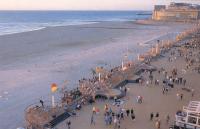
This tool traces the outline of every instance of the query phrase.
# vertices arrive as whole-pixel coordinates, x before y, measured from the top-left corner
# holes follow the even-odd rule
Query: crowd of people
[[[177,46],[173,48],[170,52],[168,60],[169,63],[174,62],[180,58],[184,58],[185,62],[185,69],[180,70],[175,66],[169,71],[165,70],[165,68],[160,67],[162,68],[157,69],[158,74],[159,76],[163,76],[164,78],[165,79],[161,80],[155,76],[153,71],[149,70],[144,71],[144,74],[148,76],[147,77],[146,79],[142,74],[138,84],[144,86],[145,84],[148,88],[150,85],[161,86],[162,88],[162,94],[167,94],[174,86],[178,86],[183,88],[187,88],[190,90],[192,98],[194,96],[195,90],[190,88],[191,87],[187,87],[187,79],[183,77],[185,72],[189,69],[191,68],[195,68],[195,69],[199,74],[200,72],[200,64],[199,66],[200,58],[200,52],[195,54],[192,50],[198,49],[199,51],[200,47],[200,38],[196,37],[198,38],[193,38],[189,40],[183,44],[177,47]],[[111,88],[111,84],[110,84],[113,76],[118,75],[122,75],[123,73],[121,66],[120,66],[113,69],[112,69],[103,76],[101,76],[101,80],[96,76],[95,75],[92,79],[88,79],[82,78],[84,79],[79,80],[79,88],[81,92],[84,95],[94,95],[97,90],[108,89],[106,88]],[[129,109],[124,109],[119,106],[119,110],[115,111],[110,107],[106,104],[104,108],[104,122],[106,126],[113,126],[114,129],[118,129],[122,128],[121,126],[121,122],[123,121],[125,117],[129,118],[134,121],[136,118],[133,108]],[[150,121],[154,121],[155,123],[155,127],[158,129],[162,128],[161,127],[161,120],[159,112],[153,113],[154,112],[150,113]],[[98,109],[99,108],[93,107],[92,111],[90,124],[95,126],[96,124],[96,115],[98,115],[100,110]],[[181,93],[177,93],[176,96],[178,100],[183,100],[185,94]],[[143,100],[143,96],[137,96],[136,101],[141,104],[142,104]],[[167,113],[165,119],[167,125],[170,121],[170,117]],[[132,67],[131,66],[130,64],[128,68]],[[68,127],[70,126],[69,124]]]
[[[133,122],[136,118],[133,108],[129,109],[124,109],[119,106],[118,107],[118,111],[114,111],[111,107],[109,107],[107,103],[104,107],[104,122],[106,126],[113,126],[114,129],[118,129],[122,128],[121,123],[124,119],[125,121],[125,117],[128,118],[130,118]],[[95,107],[94,106],[92,111],[90,124],[95,126],[96,120],[96,115],[100,114],[99,113],[99,109]]]
[[[105,72],[102,72],[100,77],[98,77],[98,74],[94,74],[92,79],[88,79],[84,78],[80,80],[79,81],[79,88],[82,94],[85,95],[91,95],[91,96],[95,95],[96,91],[101,90],[103,91],[110,88],[113,88],[113,82],[112,82],[115,78],[119,81],[124,79],[125,78],[124,73],[125,71],[121,68],[123,67],[119,66],[114,68],[109,71],[105,70],[101,70]],[[128,71],[128,69],[132,68],[130,63],[126,64],[124,64],[124,67],[128,68],[125,70]],[[103,66],[102,69],[104,69]]]

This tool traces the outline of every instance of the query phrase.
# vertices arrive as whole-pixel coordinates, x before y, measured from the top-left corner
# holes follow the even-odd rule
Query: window
[[[188,123],[195,124],[197,123],[197,119],[198,118],[189,116],[188,119]]]

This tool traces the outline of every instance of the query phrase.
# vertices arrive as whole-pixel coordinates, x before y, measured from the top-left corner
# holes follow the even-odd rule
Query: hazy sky
[[[153,9],[153,5],[155,4],[162,3],[168,3],[172,1],[173,0],[0,0],[0,10],[46,10],[139,10],[149,10]],[[196,3],[200,3],[200,1],[200,0],[184,0],[187,1],[199,1],[199,2]],[[183,1],[181,0],[176,0],[179,1]]]

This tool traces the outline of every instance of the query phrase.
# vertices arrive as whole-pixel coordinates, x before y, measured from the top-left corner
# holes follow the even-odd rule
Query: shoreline
[[[67,58],[67,62],[66,61],[65,52],[61,53],[65,56],[60,56],[60,47],[59,50],[59,55],[49,57],[44,54],[44,58],[39,58],[34,61],[34,63],[42,60],[42,63],[38,64],[36,68],[32,68],[33,62],[27,63],[27,61],[20,61],[21,64],[15,64],[8,69],[2,69],[4,74],[3,80],[12,81],[14,81],[15,85],[7,83],[9,82],[4,83],[3,82],[4,86],[8,86],[14,90],[18,89],[14,94],[10,89],[8,94],[13,97],[6,101],[4,106],[8,105],[11,106],[16,102],[23,100],[25,101],[16,105],[20,110],[19,113],[24,109],[23,107],[32,102],[48,96],[50,91],[47,90],[52,82],[58,83],[59,86],[62,86],[62,82],[67,78],[69,79],[66,74],[67,73],[74,74],[68,71],[69,69],[77,72],[72,76],[73,80],[74,78],[81,79],[76,75],[81,73],[85,76],[87,74],[91,76],[88,72],[90,68],[94,68],[99,63],[101,67],[101,61],[105,62],[108,64],[120,64],[124,53],[127,49],[126,42],[128,42],[129,49],[135,48],[135,53],[131,54],[131,56],[137,57],[136,52],[137,54],[138,45],[134,42],[133,44],[132,41],[140,42],[145,40],[143,39],[148,39],[153,35],[157,35],[164,27],[164,29],[168,28],[166,26],[154,29],[152,33],[148,33],[147,29],[154,28],[149,25],[145,26],[136,26],[129,23],[114,23],[111,25],[107,23],[100,23],[97,27],[104,26],[104,28],[96,28],[97,25],[85,25],[81,30],[81,34],[85,32],[89,32],[92,34],[93,38],[97,37],[98,40],[87,40],[87,39],[92,37],[85,34],[83,39],[87,42],[86,49],[81,54],[76,52],[77,59],[74,65],[74,61],[72,66],[67,67],[63,65],[75,59],[71,57]],[[76,32],[80,28],[68,27],[56,27],[54,28],[50,28],[46,30],[28,33],[24,33],[25,38],[26,36],[26,41],[30,41],[29,38],[34,41],[42,43],[43,37],[39,40],[41,38],[34,38],[40,35],[49,38],[47,42],[51,41],[51,40],[55,42],[58,39],[60,39],[60,35],[55,34],[54,32],[65,32],[61,37],[68,35],[68,31],[65,30],[70,29],[70,35],[76,34],[72,31],[76,30]],[[56,58],[55,62],[56,61],[60,63],[54,65],[51,60],[49,64],[48,58]],[[147,37],[142,38],[138,40],[143,33],[148,34]],[[114,49],[112,54],[117,54],[114,58],[109,51],[110,49]],[[101,58],[93,62],[88,59],[94,59],[95,57]],[[92,48],[88,49],[88,42],[95,43],[90,46]],[[8,111],[3,109],[1,115],[5,114]],[[108,41],[112,43],[106,45],[107,48],[103,47]],[[121,25],[126,28],[130,27],[132,29],[122,29]],[[31,100],[25,100],[23,99],[29,97],[27,98],[33,97]],[[144,47],[140,46],[141,51],[140,52],[144,51]],[[86,54],[86,58],[82,59],[82,55]],[[14,75],[16,82],[13,80],[11,75]],[[23,40],[18,37],[16,37],[20,39],[12,41],[18,41]],[[53,69],[54,66],[61,68],[58,69]],[[116,28],[118,29],[110,29],[110,26]],[[67,41],[69,37],[62,41],[64,42]],[[105,42],[104,44],[97,44],[97,41],[100,43]],[[43,47],[39,43],[37,47]],[[14,99],[14,98],[17,93],[18,98]],[[48,50],[53,54],[52,49]],[[114,41],[109,39],[114,37]],[[31,70],[27,73],[27,68]],[[19,92],[19,88],[24,90]],[[34,91],[30,94],[26,92]],[[24,35],[22,34],[17,34],[14,36],[20,35]],[[27,58],[33,58],[32,55]],[[25,63],[27,66],[23,69]],[[15,123],[15,117],[12,121]],[[75,35],[81,36],[80,33]],[[56,35],[55,39],[51,38]],[[10,41],[6,41],[4,36],[4,40],[9,43]],[[111,57],[105,56],[110,54]],[[87,63],[87,67],[83,66]],[[26,80],[22,79],[26,76]],[[120,38],[125,36],[125,39]],[[43,56],[39,53],[36,53],[41,56]],[[106,34],[109,36],[105,38]],[[189,26],[185,26],[186,29]],[[11,35],[6,37],[12,37]],[[64,48],[63,51],[67,51]],[[83,64],[79,63],[83,61]],[[78,68],[81,71],[77,71]],[[74,40],[76,37],[74,35]],[[53,45],[53,50],[55,50]],[[78,48],[79,50],[83,48]],[[18,65],[20,67],[15,67]],[[34,98],[33,96],[38,96]],[[20,113],[18,117],[20,118]],[[7,120],[6,118],[2,120]],[[21,120],[19,119],[19,124]],[[4,127],[9,127],[5,125]],[[0,40],[2,40],[1,36]],[[62,71],[61,73],[58,71]],[[9,76],[11,80],[8,78]],[[134,45],[131,47],[129,46]],[[31,36],[28,35],[31,34]],[[57,51],[54,52],[57,53]],[[43,95],[43,97],[40,96]]]
[[[76,27],[81,26],[94,24],[109,23],[124,23],[122,22],[127,23],[134,23],[138,21],[136,20],[124,20],[120,21],[85,21],[78,23],[68,23],[65,25],[48,25],[40,27],[36,27],[35,29],[26,30],[18,32],[3,33],[1,34],[0,32],[0,37],[9,36],[20,34],[23,33],[21,34],[32,32],[39,31],[51,28],[55,28],[66,27],[73,26],[71,27],[76,26],[78,26]]]
[[[102,22],[97,22],[93,21],[95,22],[92,21],[90,22],[83,22],[71,24],[69,23],[65,25],[48,25],[40,27],[39,26],[35,28],[31,29],[18,32],[14,32],[6,33],[8,32],[2,33],[0,31],[0,37],[3,36],[13,35],[23,33],[25,33],[37,31],[44,30],[49,28],[60,27],[75,26],[83,25],[94,24],[100,23]]]
[[[114,21],[94,21],[82,22],[75,24],[69,24],[69,23],[65,25],[53,25],[38,27],[35,29],[26,30],[21,32],[15,32],[11,33],[13,32],[2,34],[0,34],[0,39],[1,37],[10,36],[20,35],[22,34],[40,31],[48,29],[56,28],[75,27],[73,26],[77,27],[81,27],[87,25],[97,24],[98,26],[98,24],[111,23],[111,24],[114,23],[130,23],[134,24],[145,25],[152,24],[152,23],[156,25],[158,22],[159,23],[170,23],[170,22],[169,22],[157,21],[157,22],[156,24],[156,21],[151,21],[150,19],[142,19],[138,20],[136,19],[134,20],[130,20]],[[172,23],[184,24],[183,23],[183,22],[171,22]],[[147,23],[145,22],[148,21]]]

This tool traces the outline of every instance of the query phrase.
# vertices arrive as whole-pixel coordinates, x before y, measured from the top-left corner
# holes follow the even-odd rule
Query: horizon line
[[[30,9],[32,10],[24,9],[17,9],[15,10],[9,9],[8,10],[6,9],[1,10],[0,8],[0,11],[154,11],[152,9],[146,10],[139,9],[137,10],[138,9],[130,10],[121,9],[117,10],[106,10],[108,9],[104,10],[101,9],[97,10],[90,9],[88,10],[83,9],[77,10],[79,9],[75,10],[71,10],[65,9],[67,10],[63,9]]]

